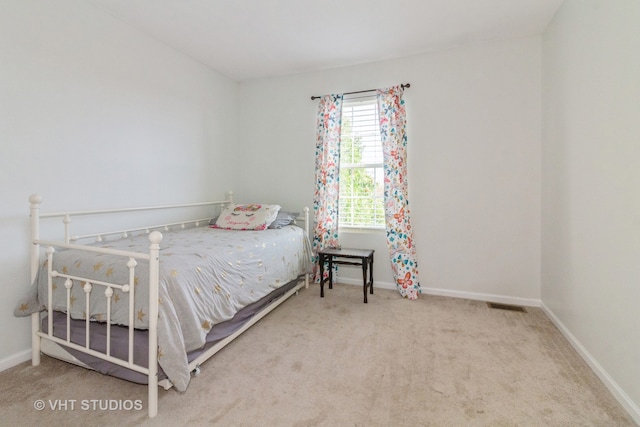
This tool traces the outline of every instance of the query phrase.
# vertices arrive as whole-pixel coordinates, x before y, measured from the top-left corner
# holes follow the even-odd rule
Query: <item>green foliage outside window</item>
[[[384,210],[381,183],[376,184],[375,176],[382,178],[382,165],[363,165],[363,153],[364,147],[361,137],[353,134],[350,120],[343,120],[340,147],[341,154],[340,165],[340,203],[339,220],[341,226],[380,227],[384,226]]]

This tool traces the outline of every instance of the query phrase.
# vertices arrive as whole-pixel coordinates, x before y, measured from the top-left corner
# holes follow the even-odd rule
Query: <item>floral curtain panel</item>
[[[342,106],[343,95],[339,94],[323,96],[320,101],[317,115],[315,181],[315,189],[313,202],[314,216],[313,248],[314,254],[319,250],[332,246],[338,246],[338,219],[339,185],[340,141]],[[314,271],[314,280],[318,283],[320,279],[317,265],[317,255],[315,255]],[[328,275],[327,268],[324,275]]]
[[[411,300],[416,299],[421,292],[418,275],[416,252],[412,233],[408,199],[407,170],[407,156],[406,113],[403,98],[403,89],[400,85],[389,88],[377,90],[377,95],[380,117],[380,129],[383,148],[384,164],[384,191],[386,234],[388,247],[390,252],[391,264],[398,290],[402,296]]]

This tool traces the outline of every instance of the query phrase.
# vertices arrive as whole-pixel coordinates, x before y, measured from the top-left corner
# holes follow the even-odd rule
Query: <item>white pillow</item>
[[[223,209],[216,222],[212,227],[217,228],[239,230],[264,230],[275,220],[280,209],[280,205],[250,204],[231,204]]]

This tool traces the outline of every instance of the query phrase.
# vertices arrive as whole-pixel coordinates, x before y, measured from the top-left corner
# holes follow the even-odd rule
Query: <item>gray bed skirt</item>
[[[300,279],[298,278],[275,290],[261,299],[243,308],[231,319],[215,325],[207,335],[207,342],[203,348],[187,353],[189,362],[193,361],[216,343],[234,333],[255,315],[281,297],[298,283]],[[140,373],[67,347],[62,345],[65,350],[87,366],[101,373],[141,384],[148,384],[148,379],[146,375]],[[111,325],[111,356],[128,361],[128,327]],[[143,367],[148,367],[148,330],[136,330],[134,332],[134,363]],[[106,353],[106,340],[107,328],[105,323],[91,322],[90,331],[90,348],[102,353]],[[71,341],[81,346],[85,346],[85,321],[71,319]],[[65,313],[53,312],[53,335],[62,339],[66,339],[66,326],[67,318]],[[44,333],[48,332],[47,316],[42,319],[42,329]],[[159,366],[159,381],[167,378]]]

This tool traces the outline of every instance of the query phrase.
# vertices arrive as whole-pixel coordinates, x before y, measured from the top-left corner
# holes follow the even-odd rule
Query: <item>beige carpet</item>
[[[317,286],[305,290],[281,306],[203,366],[201,375],[193,379],[186,393],[160,390],[160,412],[156,419],[147,419],[146,387],[114,379],[46,357],[37,369],[26,363],[0,373],[0,424],[9,426],[62,425],[132,425],[309,426],[467,426],[615,426],[636,425],[609,392],[539,309],[528,309],[527,314],[489,308],[482,302],[422,295],[418,301],[403,300],[396,291],[379,290],[363,305],[361,288],[340,284],[320,298]],[[91,400],[142,401],[143,410],[93,410]],[[38,400],[44,400],[46,408],[38,412],[33,405]],[[67,408],[51,409],[51,403],[67,402]]]

